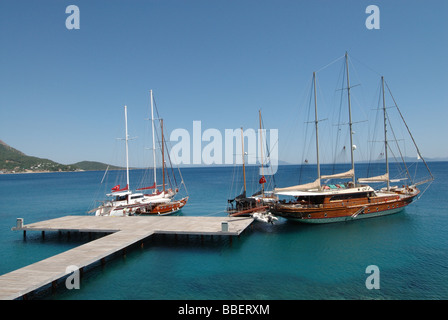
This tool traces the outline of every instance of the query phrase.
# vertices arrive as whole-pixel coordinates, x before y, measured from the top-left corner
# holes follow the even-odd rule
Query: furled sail
[[[360,178],[359,177],[358,182],[362,183],[377,182],[387,182],[389,179],[389,174],[387,173],[382,175],[372,177],[364,178]]]
[[[335,179],[352,178],[354,175],[354,171],[353,169],[349,170],[349,171],[337,174],[329,175],[323,175],[322,174],[321,179]]]
[[[321,180],[317,179],[315,181],[310,183],[293,186],[289,187],[281,188],[276,188],[274,189],[274,193],[278,193],[294,191],[304,191],[312,189],[315,189],[320,187],[320,181]]]
[[[152,186],[139,188],[136,190],[140,190],[155,189],[156,188],[156,184],[154,181],[154,184]]]

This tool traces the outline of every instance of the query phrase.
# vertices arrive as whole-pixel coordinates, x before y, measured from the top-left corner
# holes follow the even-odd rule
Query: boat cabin
[[[110,193],[106,195],[110,197],[114,197],[114,199],[112,201],[118,202],[123,201],[135,201],[135,200],[144,198],[144,194],[142,193],[134,193],[134,194],[130,191],[126,190],[128,191]]]
[[[288,191],[288,195],[294,197],[294,201],[288,203],[292,203],[304,205],[311,205],[311,206],[345,202],[352,200],[360,199],[369,199],[377,196],[373,188],[363,185],[363,186],[340,188],[322,188],[322,190],[316,190],[289,192]],[[280,203],[286,203],[286,200],[281,200]]]

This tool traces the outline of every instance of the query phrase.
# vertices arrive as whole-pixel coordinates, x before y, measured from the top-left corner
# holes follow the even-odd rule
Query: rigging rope
[[[341,59],[345,58],[345,55],[344,55],[340,57],[335,59],[335,60],[326,65],[315,72],[317,73],[327,68]]]
[[[422,156],[418,147],[416,143],[404,118],[395,100],[387,83],[388,82],[385,82],[389,92],[392,98],[401,118],[403,121],[412,140],[417,151],[419,156],[425,165],[430,175],[432,180],[434,180],[434,178],[426,162]]]

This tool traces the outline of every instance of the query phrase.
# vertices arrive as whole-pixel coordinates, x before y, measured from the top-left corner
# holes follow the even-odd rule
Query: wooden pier
[[[43,236],[46,231],[106,232],[111,234],[49,258],[0,276],[0,300],[9,300],[26,298],[29,293],[48,285],[56,285],[57,281],[67,276],[67,266],[75,266],[82,272],[83,268],[99,261],[103,261],[107,257],[140,242],[154,234],[216,235],[233,236],[238,236],[253,222],[253,218],[229,217],[184,217],[180,216],[150,217],[140,217],[136,216],[126,217],[82,216],[66,216],[60,218],[23,225],[18,219],[18,225],[11,230],[23,231],[25,236],[27,231],[41,231]]]

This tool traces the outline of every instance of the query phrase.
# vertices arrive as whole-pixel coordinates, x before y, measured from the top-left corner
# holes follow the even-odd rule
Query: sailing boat
[[[122,216],[131,215],[142,207],[150,203],[150,200],[142,193],[134,193],[131,191],[129,177],[129,150],[128,145],[129,137],[128,133],[127,110],[127,106],[124,106],[125,118],[125,135],[126,165],[126,186],[124,187],[117,185],[112,188],[110,193],[105,196],[113,198],[112,199],[104,201],[101,205],[88,212],[91,213],[95,212],[95,216]]]
[[[160,119],[161,123],[162,149],[162,191],[158,192],[156,181],[155,181],[153,186],[148,188],[141,188],[137,190],[150,189],[155,188],[153,194],[145,194],[145,198],[150,202],[136,210],[135,214],[148,215],[170,215],[175,213],[185,206],[188,200],[188,196],[184,197],[179,200],[174,200],[173,197],[178,193],[179,189],[177,188],[173,189],[173,188],[166,189],[166,181],[165,183],[166,172],[164,156],[164,145],[165,145],[163,129],[163,119]],[[154,165],[154,172],[155,170],[155,163]]]
[[[230,216],[250,216],[256,212],[267,212],[268,206],[263,204],[255,198],[251,197],[247,197],[246,192],[247,192],[246,179],[245,161],[244,140],[243,129],[241,126],[242,155],[243,181],[243,192],[239,195],[232,199],[228,199],[228,204],[227,211]]]
[[[245,159],[243,127],[241,128],[242,148],[243,176],[243,193],[236,197],[228,200],[228,206],[227,210],[230,216],[251,216],[259,221],[272,223],[279,219],[268,212],[270,202],[271,203],[277,201],[277,198],[272,191],[265,191],[266,178],[265,178],[263,170],[263,150],[262,146],[263,142],[262,136],[261,111],[259,111],[260,133],[260,142],[261,164],[261,177],[258,182],[261,186],[261,191],[257,192],[248,198],[246,195],[247,190],[246,185]]]
[[[175,213],[181,209],[188,202],[188,196],[178,200],[172,199],[178,192],[179,188],[166,188],[165,177],[166,177],[165,162],[164,158],[165,154],[165,144],[163,130],[163,119],[160,119],[161,123],[162,139],[162,168],[163,182],[161,192],[157,188],[157,182],[155,154],[155,130],[154,126],[153,95],[151,89],[150,93],[151,97],[151,112],[153,137],[154,173],[154,184],[149,187],[138,188],[137,191],[143,192],[133,193],[129,186],[129,167],[128,144],[127,108],[125,105],[125,125],[126,135],[125,139],[126,145],[126,174],[127,182],[126,186],[122,188],[118,185],[112,188],[112,192],[106,195],[113,198],[104,202],[99,207],[90,211],[95,213],[98,216],[119,216],[147,214],[166,215],[170,215]],[[149,189],[153,189],[153,193],[143,193]]]
[[[170,215],[175,213],[185,206],[188,200],[188,196],[184,197],[179,200],[173,200],[179,191],[179,187],[171,187],[167,189],[167,185],[166,180],[167,174],[165,156],[165,147],[166,145],[164,137],[163,119],[160,119],[161,139],[162,174],[162,185],[157,185],[157,170],[156,159],[155,136],[154,100],[153,91],[150,89],[151,111],[153,161],[153,170],[154,182],[152,186],[139,188],[139,191],[152,189],[153,193],[144,193],[145,200],[150,203],[142,206],[135,211],[135,214],[150,215]],[[158,187],[162,187],[162,191],[158,191]],[[180,184],[184,185],[183,178]],[[170,178],[168,182],[172,182]],[[175,181],[174,174],[173,177]]]
[[[155,131],[154,105],[153,90],[150,90],[151,119],[152,135],[153,172],[154,182],[152,186],[146,187],[142,187],[137,189],[138,191],[149,190],[154,190],[151,194],[145,192],[145,197],[148,197],[155,202],[159,200],[166,199],[166,201],[161,202],[166,202],[170,200],[176,193],[171,189],[165,191],[165,183],[163,186],[163,190],[161,191],[158,190],[157,179],[157,169],[156,154]],[[162,166],[163,176],[165,179],[165,161],[161,161],[163,162]],[[162,130],[162,148],[163,148],[163,125],[161,126]],[[164,153],[163,149],[162,150],[162,157],[164,157]]]
[[[353,152],[354,148],[351,111],[349,69],[348,64],[348,56],[346,52],[345,57],[347,80],[347,91],[348,99],[351,160],[351,169],[346,172],[329,175],[320,175],[318,122],[316,87],[316,72],[313,76],[315,121],[317,168],[317,179],[306,184],[274,189],[277,195],[293,196],[295,200],[291,202],[280,201],[271,207],[271,212],[284,218],[304,223],[325,223],[346,221],[387,215],[400,212],[420,194],[419,185],[430,182],[434,179],[413,138],[405,122],[406,127],[420,158],[424,163],[429,174],[429,178],[409,185],[395,186],[390,186],[389,170],[387,126],[387,115],[385,101],[384,80],[381,76],[384,124],[384,150],[386,166],[386,171],[383,175],[355,180],[355,170]],[[348,179],[352,181],[342,184],[322,185],[320,180],[333,179]],[[387,187],[376,190],[366,183],[387,182]],[[395,102],[395,105],[404,123],[404,119]]]
[[[263,132],[262,123],[261,110],[259,110],[259,123],[260,145],[260,165],[261,163],[260,170],[261,176],[259,180],[259,184],[261,185],[261,190],[253,194],[251,197],[256,199],[258,201],[269,204],[278,201],[278,197],[276,196],[272,190],[266,190],[264,185],[268,182],[264,174],[265,166],[269,165],[264,163],[263,150]],[[273,178],[273,175],[270,176]]]

